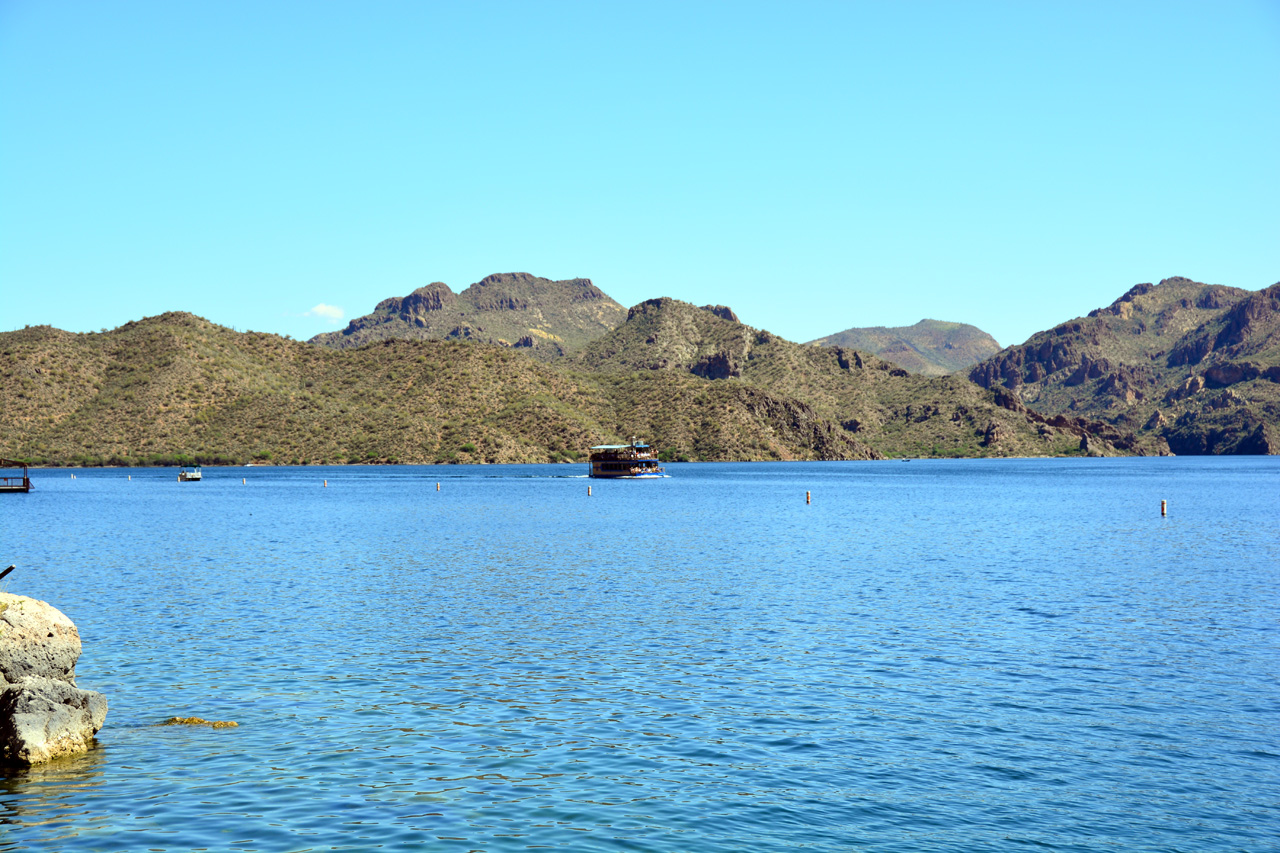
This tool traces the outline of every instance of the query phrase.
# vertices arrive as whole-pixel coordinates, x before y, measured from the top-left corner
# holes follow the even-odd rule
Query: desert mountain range
[[[932,345],[963,362],[967,345],[988,346],[975,328],[927,320],[906,330],[852,329],[804,346],[743,324],[726,306],[697,306],[664,296],[625,310],[585,278],[557,282],[522,273],[492,275],[456,294],[440,282],[380,303],[372,314],[306,343],[264,333],[238,333],[181,311],[143,319],[104,333],[73,334],[45,326],[0,333],[0,454],[49,465],[218,463],[519,462],[576,460],[593,444],[644,436],[672,459],[735,460],[1170,453],[1277,453],[1280,387],[1280,284],[1257,292],[1174,279],[1135,287],[1115,302],[970,365],[968,372],[926,375],[940,364],[925,356]],[[841,341],[871,335],[922,356],[917,372]]]
[[[488,276],[456,294],[444,282],[434,282],[403,297],[391,297],[379,302],[372,313],[351,320],[344,330],[315,335],[309,342],[335,348],[351,348],[386,339],[442,339],[463,340],[524,349],[540,360],[550,360],[573,352],[622,323],[628,311],[585,278],[555,281],[523,273],[501,273]],[[810,343],[839,346],[882,356],[910,372],[937,376],[966,369],[1001,350],[997,342],[986,333],[968,324],[923,320],[911,327],[850,328]],[[721,317],[736,322],[738,317],[728,306],[704,306]]]

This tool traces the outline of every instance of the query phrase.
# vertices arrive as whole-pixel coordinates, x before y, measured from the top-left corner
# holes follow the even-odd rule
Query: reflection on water
[[[95,748],[86,753],[29,768],[9,770],[6,776],[0,776],[0,825],[36,826],[70,821],[104,781],[104,750]]]
[[[118,850],[435,848],[465,850],[975,850],[1030,845],[1066,849],[1272,850],[1280,772],[1274,732],[1278,541],[1272,523],[1280,506],[1276,461],[1166,459],[675,466],[664,482],[595,482],[590,499],[576,466],[496,466],[483,468],[207,469],[204,483],[177,485],[166,471],[39,472],[38,491],[8,506],[2,546],[21,567],[5,588],[51,601],[76,621],[86,644],[77,679],[112,703],[98,751],[6,779],[0,789],[0,849]],[[236,730],[154,726],[169,715],[237,720]]]

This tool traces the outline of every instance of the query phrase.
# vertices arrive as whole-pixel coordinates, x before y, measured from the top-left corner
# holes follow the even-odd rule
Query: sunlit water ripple
[[[670,479],[647,482],[589,482],[568,466],[206,469],[202,484],[178,484],[173,469],[34,472],[35,493],[1,498],[0,560],[19,564],[4,589],[50,601],[77,622],[85,645],[77,682],[109,697],[108,722],[91,754],[0,779],[0,850],[626,850],[667,851],[1280,850],[1279,639],[1280,459],[1252,458],[675,465]],[[155,726],[173,715],[238,721],[235,730]]]

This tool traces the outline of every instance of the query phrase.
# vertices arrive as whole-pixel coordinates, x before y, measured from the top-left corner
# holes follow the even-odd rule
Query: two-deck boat
[[[27,493],[31,491],[32,487],[28,471],[28,465],[24,462],[5,459],[0,459],[0,469],[13,469],[22,468],[22,476],[0,476],[0,493],[10,492],[15,493]]]
[[[200,481],[202,477],[200,466],[196,466],[191,469],[183,467],[178,474],[178,482]]]
[[[648,445],[633,440],[630,444],[618,445],[599,445],[590,448],[590,476],[594,478],[648,479],[668,476],[661,467],[657,451]]]

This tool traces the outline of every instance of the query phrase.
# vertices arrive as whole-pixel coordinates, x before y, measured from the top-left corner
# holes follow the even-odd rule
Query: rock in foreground
[[[79,689],[75,683],[75,666],[82,648],[77,628],[65,615],[47,603],[22,596],[0,593],[0,764],[28,766],[87,751],[104,722],[108,703],[100,693]]]

